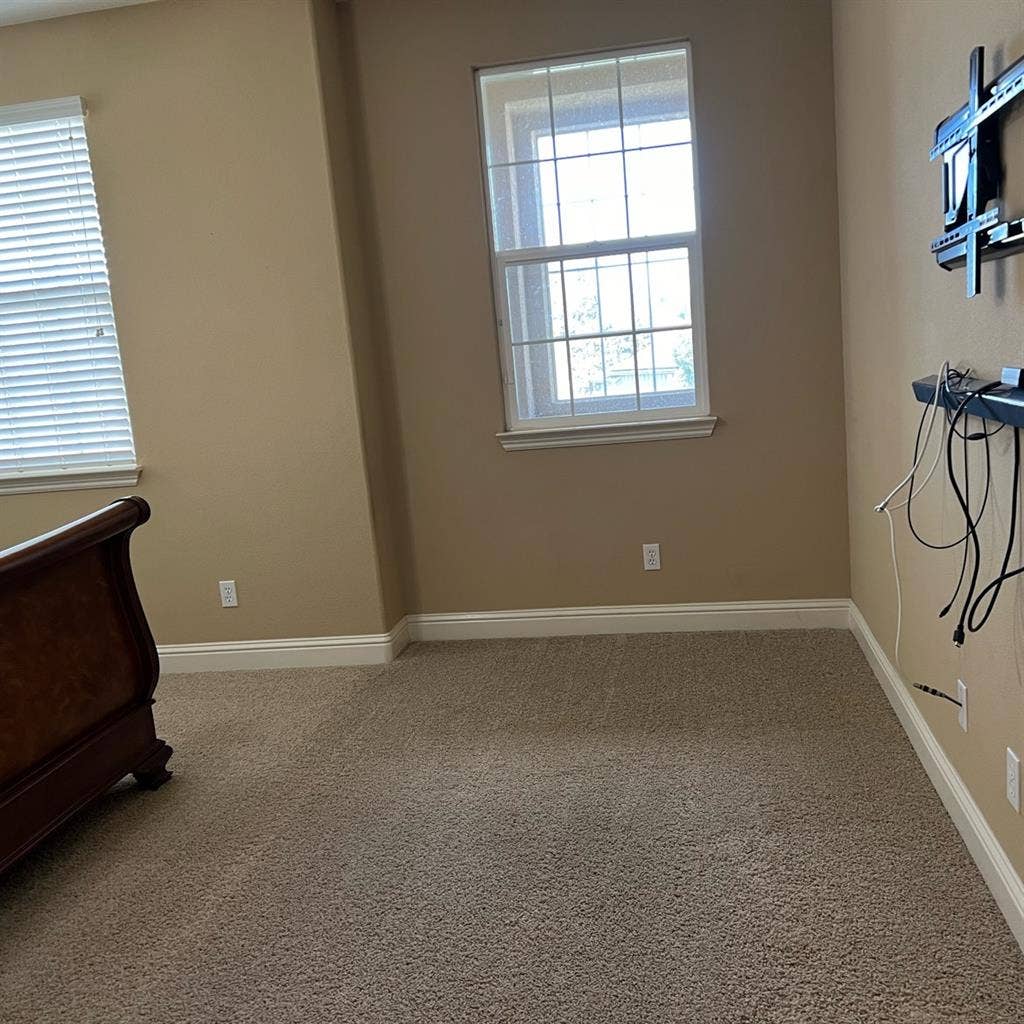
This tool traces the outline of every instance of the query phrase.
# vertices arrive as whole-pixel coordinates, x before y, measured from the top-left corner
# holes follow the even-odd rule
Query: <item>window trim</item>
[[[12,473],[0,476],[0,496],[29,493],[119,487],[133,487],[138,483],[142,470],[139,465],[127,466],[115,466],[79,467],[62,471]]]
[[[496,435],[505,450],[614,443],[677,437],[710,436],[718,419],[710,414],[703,262],[701,194],[693,78],[692,43],[684,38],[636,47],[583,52],[542,60],[478,66],[473,68],[485,219],[491,268],[491,283],[506,429]],[[693,231],[595,242],[566,244],[510,250],[497,250],[493,223],[481,77],[483,73],[551,68],[602,58],[615,59],[674,49],[685,51],[693,165],[695,227]],[[691,271],[691,326],[694,357],[695,406],[569,416],[555,416],[524,419],[518,416],[511,331],[508,319],[507,267],[527,263],[612,255],[671,248],[686,248]]]
[[[602,422],[499,432],[496,436],[504,450],[509,451],[622,443],[712,436],[718,418],[710,415],[693,415],[671,419],[651,420],[634,420],[622,423]]]

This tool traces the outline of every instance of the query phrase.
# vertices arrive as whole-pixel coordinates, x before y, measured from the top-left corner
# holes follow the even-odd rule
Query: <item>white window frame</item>
[[[643,46],[579,53],[551,59],[476,67],[474,73],[481,164],[492,275],[492,284],[507,429],[496,436],[506,450],[602,444],[712,435],[717,419],[710,412],[705,315],[697,120],[694,111],[692,44],[686,39]],[[494,235],[492,199],[488,167],[481,74],[561,67],[590,59],[612,59],[681,49],[686,55],[688,98],[694,185],[695,227],[693,231],[584,243],[568,244],[499,251]],[[616,255],[686,247],[691,273],[691,326],[694,363],[695,405],[682,407],[522,419],[518,414],[511,330],[508,318],[507,268],[527,263]],[[571,341],[585,340],[589,335],[573,335]],[[618,100],[622,117],[621,88]]]
[[[0,495],[87,489],[134,487],[138,482],[141,472],[131,415],[128,409],[127,422],[134,456],[131,462],[93,465],[75,465],[62,470],[46,467],[24,469],[0,473]],[[66,116],[87,119],[88,108],[80,96],[70,96],[58,99],[28,102],[0,107],[0,124],[17,124],[48,120]],[[116,335],[120,376],[127,403],[127,388],[121,355],[120,336]],[[90,153],[89,166],[95,188],[95,177]],[[104,244],[104,260],[106,264],[106,248]]]

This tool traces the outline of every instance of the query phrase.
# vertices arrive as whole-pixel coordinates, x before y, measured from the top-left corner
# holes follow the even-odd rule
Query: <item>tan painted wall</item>
[[[891,657],[895,630],[895,596],[885,520],[871,510],[909,467],[919,407],[910,396],[910,379],[935,372],[943,359],[967,362],[983,377],[998,376],[1001,364],[1021,364],[1024,353],[1024,257],[984,267],[982,297],[966,300],[963,270],[948,275],[936,267],[927,246],[941,230],[940,171],[927,160],[934,126],[965,100],[969,51],[977,43],[988,47],[989,75],[1024,52],[1024,8],[1018,0],[994,0],[967,4],[954,0],[838,0],[834,12],[837,125],[842,245],[842,267],[853,598]],[[958,654],[951,644],[952,622],[935,618],[954,586],[959,567],[956,555],[926,551],[913,542],[902,520],[898,536],[904,587],[905,628],[901,654],[904,678],[954,691],[958,675],[969,684],[969,734],[959,731],[953,706],[912,691],[930,724],[1020,871],[1024,871],[1024,823],[1003,798],[1004,752],[1007,745],[1024,754],[1024,618],[1019,586],[1008,586],[997,614]],[[1007,527],[1011,438],[1006,430],[993,443],[997,514],[986,531],[988,579],[994,574]],[[932,538],[955,539],[962,527],[954,500],[937,490],[920,501],[920,522]],[[1011,212],[1020,217],[1024,161],[1024,119],[1018,114],[1008,129],[1005,157],[1014,197]]]
[[[391,628],[404,614],[408,599],[404,569],[407,563],[408,531],[406,504],[390,352],[387,343],[386,311],[382,301],[376,227],[369,204],[364,199],[369,190],[364,144],[365,129],[358,89],[351,6],[331,0],[313,0],[314,25],[329,151],[333,196],[360,407],[386,627]]]
[[[649,0],[516,0],[354,0],[355,25],[372,189],[380,237],[385,304],[396,383],[411,523],[410,610],[434,611],[571,605],[845,596],[848,580],[830,26],[828,3]],[[723,419],[713,438],[505,454],[494,439],[503,419],[476,126],[472,66],[681,37],[694,41],[712,408]],[[641,571],[641,543],[661,541],[664,567],[660,574]]]
[[[158,641],[178,642],[378,632],[384,625],[340,267],[311,14],[306,0],[166,2],[0,29],[0,105],[81,93],[89,105],[88,131],[110,265],[112,290],[143,477],[138,489],[154,506],[154,520],[138,534],[134,557],[139,583]],[[19,540],[97,507],[116,493],[81,491],[0,498],[0,544]],[[219,608],[217,579],[237,580],[241,607],[228,611]]]
[[[405,611],[840,595],[847,592],[842,409],[834,390],[840,366],[833,153],[813,140],[808,124],[832,137],[828,5],[671,2],[545,4],[356,2],[354,15],[323,0],[165,0],[154,5],[9,28],[0,33],[0,104],[80,92],[90,104],[89,129],[133,417],[144,474],[139,490],[153,502],[156,519],[139,535],[135,556],[140,585],[159,640],[173,642],[379,631]],[[694,40],[702,173],[712,397],[722,425],[711,440],[504,454],[493,437],[502,420],[470,66],[680,36]],[[93,508],[114,494],[93,491],[1,498],[0,543],[12,542]],[[662,542],[665,570],[642,574],[638,548],[645,539]],[[242,607],[221,611],[214,581],[225,576],[238,580]],[[799,401],[768,401],[762,383],[782,376]],[[750,243],[770,238],[769,253]]]

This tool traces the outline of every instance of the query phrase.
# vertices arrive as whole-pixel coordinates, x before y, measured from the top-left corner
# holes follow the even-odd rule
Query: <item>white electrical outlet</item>
[[[1020,812],[1020,758],[1008,747],[1006,753],[1006,798],[1016,811]]]
[[[968,732],[968,719],[967,688],[963,681],[958,679],[957,684],[957,698],[960,702],[958,717],[959,725],[964,732]]]
[[[238,607],[238,602],[237,591],[235,581],[231,580],[223,580],[219,582],[219,588],[222,607],[227,608]]]
[[[660,570],[661,566],[660,551],[660,544],[656,543],[651,543],[647,544],[643,544],[643,567],[645,571],[656,570]]]

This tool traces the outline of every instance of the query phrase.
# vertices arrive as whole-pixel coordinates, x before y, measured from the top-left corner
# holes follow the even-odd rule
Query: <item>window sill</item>
[[[118,487],[133,487],[138,483],[141,467],[99,467],[70,471],[57,471],[48,473],[0,475],[0,495],[7,495],[40,492]]]
[[[504,450],[511,451],[532,449],[613,444],[711,436],[717,422],[716,416],[694,416],[685,418],[626,423],[611,423],[506,431],[496,435]]]

